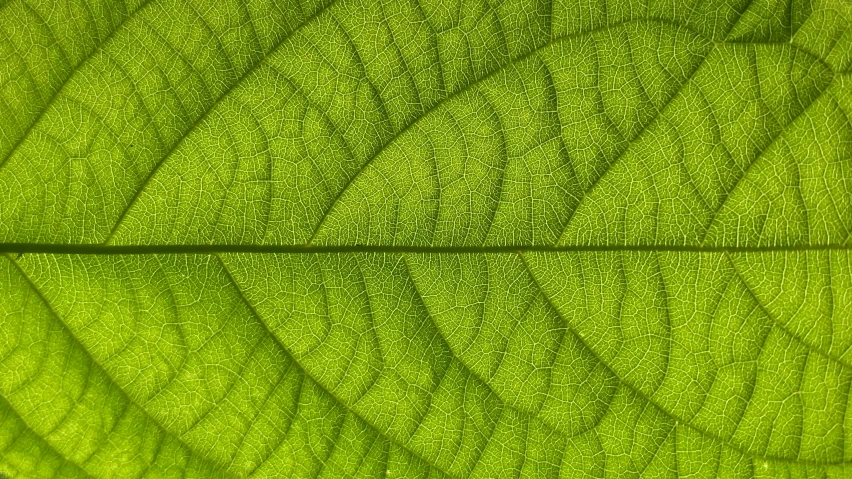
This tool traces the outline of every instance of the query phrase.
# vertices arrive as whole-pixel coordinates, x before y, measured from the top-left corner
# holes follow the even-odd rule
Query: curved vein
[[[5,406],[6,409],[17,418],[25,429],[35,437],[51,451],[59,457],[66,463],[70,464],[76,468],[86,477],[94,479],[91,475],[82,468],[82,465],[69,459],[52,446],[46,439],[42,438],[40,434],[31,429],[22,416],[6,398],[0,393],[0,406]],[[5,449],[0,450],[0,455],[8,450],[8,448],[18,440],[16,436]]]
[[[754,300],[758,307],[774,325],[797,342],[803,345],[808,350],[824,357],[839,364],[845,369],[852,369],[852,364],[833,353],[824,350],[808,341],[798,333],[792,330],[772,314],[762,302],[756,293],[742,275],[736,264],[727,252],[725,256],[732,268],[735,276],[743,285],[746,290]]]
[[[18,263],[7,254],[6,259],[12,264],[14,268],[43,304],[48,311],[56,320],[60,327],[80,348],[93,367],[99,369],[125,398],[132,405],[142,412],[146,418],[154,424],[166,435],[170,436],[184,449],[214,470],[219,471],[228,477],[234,477],[227,470],[225,466],[214,461],[190,447],[181,437],[170,432],[162,423],[139,404],[133,397],[129,395],[97,360],[92,355],[81,340],[77,337],[65,322],[61,315],[57,313],[38,287]]]
[[[124,27],[130,19],[151,4],[153,0],[145,0],[133,11],[128,13],[122,21],[101,41],[93,47],[91,52],[75,65],[72,65],[70,73],[66,76],[56,88],[49,100],[43,106],[34,120],[30,124],[6,156],[0,160],[0,170],[7,164],[9,160],[24,142],[32,133],[34,129],[53,103],[57,100],[62,90],[80,69],[85,64],[94,57],[96,53],[102,50],[102,49],[116,33]]]
[[[779,463],[794,464],[808,464],[822,466],[827,466],[841,464],[852,464],[851,460],[844,460],[833,462],[824,462],[794,458],[781,457],[769,455],[759,455],[747,450],[711,432],[693,425],[690,421],[667,410],[631,383],[616,373],[607,362],[605,362],[580,334],[578,334],[571,324],[554,305],[550,297],[541,285],[529,266],[523,254],[518,254],[526,270],[536,287],[541,293],[554,313],[562,320],[567,329],[598,362],[623,385],[645,401],[656,408],[664,415],[677,423],[681,423],[700,434],[717,442],[747,457],[764,459]]]
[[[182,134],[179,140],[174,143],[151,169],[146,177],[139,186],[131,198],[122,210],[103,244],[109,244],[120,227],[126,217],[147,186],[160,168],[173,153],[206,118],[214,111],[217,106],[249,76],[261,66],[269,56],[273,54],[290,38],[334,5],[339,0],[332,0],[302,22],[299,26],[284,36],[271,48],[269,52],[262,56],[226,88],[204,111],[192,124],[188,130]]]
[[[380,436],[384,438],[390,443],[404,450],[433,469],[452,479],[450,474],[385,433],[362,415],[350,408],[347,403],[334,394],[312,376],[309,372],[274,333],[242,291],[226,263],[217,253],[216,258],[240,298],[264,330],[294,365],[301,371],[305,378],[309,379],[327,395],[354,417],[362,421]]]

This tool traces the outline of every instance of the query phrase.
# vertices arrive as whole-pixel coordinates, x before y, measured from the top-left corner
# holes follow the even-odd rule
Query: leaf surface
[[[841,0],[544,1],[172,1],[0,1],[0,353],[0,475],[15,477],[451,477],[846,477],[850,474],[852,349],[852,6]]]

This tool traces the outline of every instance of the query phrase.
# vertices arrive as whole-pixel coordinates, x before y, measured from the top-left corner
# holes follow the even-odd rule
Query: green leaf
[[[852,472],[852,73],[852,5],[844,0],[503,0],[236,0],[224,1],[0,0],[0,451],[0,477],[187,478],[295,477],[304,478],[849,477]]]

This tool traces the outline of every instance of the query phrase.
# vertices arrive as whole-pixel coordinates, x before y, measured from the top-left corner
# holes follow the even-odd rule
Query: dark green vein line
[[[16,152],[21,146],[27,138],[31,136],[36,126],[59,97],[61,92],[79,70],[99,52],[103,50],[110,40],[135,16],[152,3],[152,0],[144,0],[135,10],[127,12],[124,18],[101,41],[96,44],[88,54],[74,65],[70,66],[71,70],[64,79],[60,82],[49,98],[43,105],[37,115],[27,127],[4,158],[0,159],[0,170],[4,167],[8,161]]]
[[[12,267],[36,296],[54,319],[62,332],[69,337],[74,344],[79,348],[91,364],[113,384],[129,404],[139,410],[145,418],[158,428],[163,435],[173,438],[176,442],[187,454],[187,459],[194,458],[204,465],[226,478],[237,478],[228,471],[226,465],[217,462],[202,454],[193,448],[179,435],[172,432],[158,418],[153,415],[119,385],[113,377],[95,357],[68,325],[67,320],[57,312],[37,284],[17,261],[10,256],[5,255]],[[154,457],[149,464],[154,462],[158,459]],[[29,428],[31,426],[25,422]]]
[[[842,358],[842,355],[838,355],[830,350],[820,346],[816,341],[808,340],[799,332],[791,328],[789,324],[785,323],[764,304],[760,296],[756,293],[751,284],[747,282],[736,262],[726,253],[726,259],[730,265],[736,278],[744,287],[748,293],[754,300],[760,310],[772,323],[776,327],[801,344],[811,352],[813,352],[839,364],[845,369],[852,368],[852,363]]]
[[[687,245],[569,245],[561,246],[539,245],[467,246],[399,246],[367,245],[263,245],[241,244],[206,245],[202,244],[124,245],[78,244],[0,243],[0,253],[19,254],[68,254],[113,255],[180,254],[251,253],[317,254],[338,253],[412,253],[435,254],[496,254],[534,252],[553,253],[586,252],[620,252],[625,251],[646,252],[701,253],[722,253],[726,254],[749,253],[781,252],[834,251],[852,251],[852,244],[793,245],[781,246],[709,246]]]
[[[428,107],[417,117],[394,133],[367,158],[337,193],[323,213],[313,230],[308,243],[312,244],[321,232],[327,220],[338,203],[346,192],[355,181],[381,154],[422,120],[468,92],[505,72],[512,66],[521,64],[548,49],[556,46],[575,38],[580,38],[638,23],[656,23],[673,26],[678,29],[682,27],[667,20],[654,18],[631,19],[557,37],[550,38],[538,45],[498,66],[480,77],[447,94]]]
[[[499,75],[513,65],[520,64],[550,48],[572,39],[589,36],[629,25],[645,23],[664,25],[685,30],[696,36],[707,40],[711,48],[690,76],[694,75],[704,63],[714,47],[728,42],[717,42],[691,27],[660,17],[641,17],[627,20],[556,37],[550,38],[546,41],[498,66],[482,76],[451,92],[428,107],[416,118],[398,130],[373,152],[360,166],[358,170],[337,193],[315,226],[308,243],[312,243],[320,233],[327,219],[343,195],[368,166],[392,144],[424,118],[448,104],[454,99],[461,96],[465,93]],[[806,53],[814,57],[829,69],[832,68],[819,58],[803,50]],[[648,126],[647,123],[631,142],[635,141]],[[681,93],[678,91],[673,95],[672,100]],[[648,124],[653,123],[655,119],[651,119]],[[684,85],[690,80],[686,78]],[[749,42],[740,42],[745,45]]]
[[[156,174],[177,149],[181,146],[191,133],[204,123],[220,104],[248,78],[263,65],[267,63],[267,59],[273,55],[284,44],[334,5],[339,0],[332,0],[305,19],[291,31],[285,34],[267,51],[262,54],[254,63],[250,65],[235,79],[231,82],[229,86],[214,99],[212,103],[206,106],[202,114],[192,122],[187,130],[183,132],[179,139],[173,143],[150,170],[133,195],[125,205],[105,239],[104,244],[109,244],[119,230],[125,219]]]
[[[523,255],[518,255],[533,283],[542,295],[550,308],[563,322],[574,337],[611,375],[617,379],[620,384],[629,389],[648,404],[655,408],[674,422],[676,427],[681,426],[686,427],[715,442],[731,449],[754,461],[763,460],[783,464],[805,464],[825,467],[839,465],[844,466],[848,463],[846,459],[835,461],[818,461],[792,458],[768,454],[758,454],[729,439],[724,438],[708,429],[694,425],[692,421],[670,411],[663,407],[657,400],[630,381],[616,372],[609,362],[605,361],[586,339],[575,330],[573,325],[556,306],[551,297],[543,287],[537,276],[533,273],[533,269]]]
[[[342,407],[349,414],[361,421],[391,444],[395,445],[404,451],[421,461],[430,468],[451,479],[452,475],[438,467],[434,462],[422,456],[386,432],[382,431],[378,426],[368,420],[324,385],[318,381],[273,331],[257,310],[254,305],[246,296],[224,259],[217,255],[216,259],[222,267],[224,272],[243,302],[261,326],[281,350],[285,353],[295,366],[301,370],[305,377]]]
[[[95,478],[84,470],[81,465],[69,459],[52,445],[43,437],[29,426],[20,413],[8,400],[7,398],[0,394],[0,411],[6,410],[12,420],[19,423],[24,432],[21,432],[0,451],[0,458],[18,441],[22,439],[21,436],[26,433],[32,436],[36,443],[40,443],[48,450],[54,454],[63,461],[85,477],[93,479]],[[56,470],[60,472],[63,466],[58,466]],[[3,477],[1,473],[0,477]]]

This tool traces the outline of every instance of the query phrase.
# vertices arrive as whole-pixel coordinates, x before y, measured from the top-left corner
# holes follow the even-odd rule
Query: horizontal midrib
[[[248,245],[234,244],[212,245],[184,244],[162,245],[131,245],[0,243],[0,253],[84,254],[123,255],[170,254],[260,253],[316,254],[331,253],[410,253],[457,254],[547,252],[597,252],[620,251],[653,252],[733,253],[787,252],[808,251],[852,251],[852,244],[795,245],[777,246],[712,246],[690,245],[566,245],[562,246],[540,245],[466,246],[408,246],[354,245]]]

